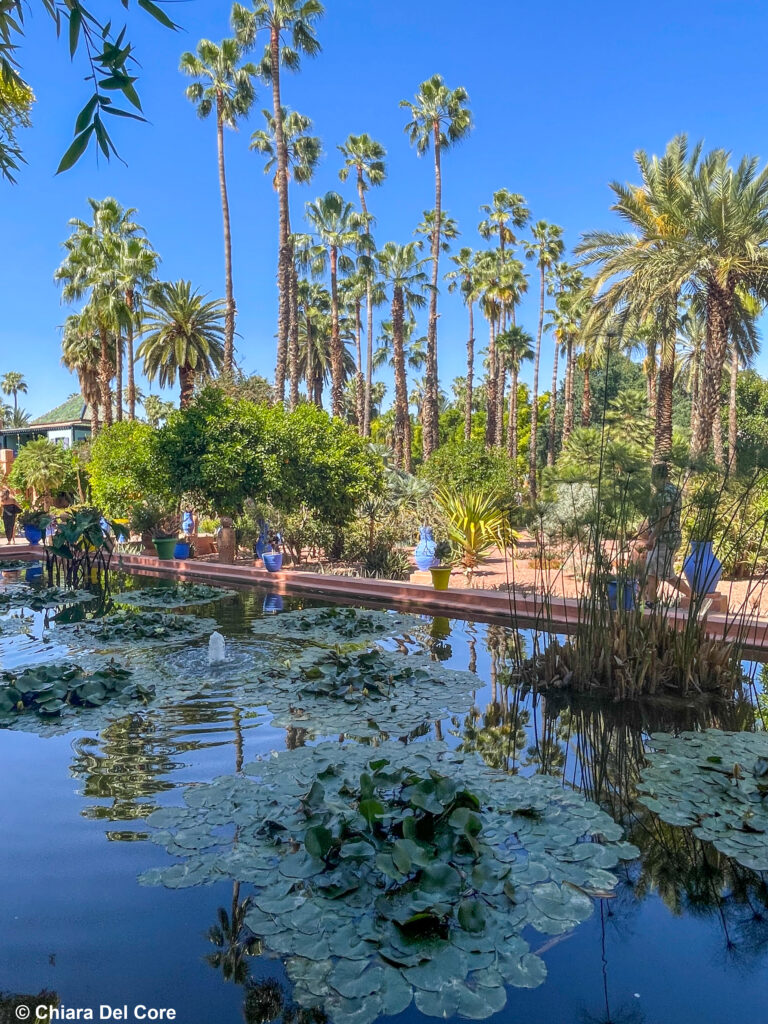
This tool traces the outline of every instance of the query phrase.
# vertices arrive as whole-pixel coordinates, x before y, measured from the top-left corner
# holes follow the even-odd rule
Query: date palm
[[[254,64],[243,61],[243,48],[238,39],[223,39],[219,45],[206,39],[199,41],[195,53],[185,52],[181,57],[180,70],[196,80],[186,88],[186,96],[195,105],[198,116],[206,120],[213,112],[216,122],[219,183],[221,199],[224,237],[226,314],[225,318],[223,370],[230,374],[234,366],[234,342],[236,311],[233,282],[231,225],[225,162],[224,127],[236,129],[238,121],[247,116],[255,98],[254,79],[258,70]]]
[[[439,265],[441,246],[442,211],[442,153],[468,136],[472,126],[471,115],[468,105],[468,95],[463,86],[450,91],[440,75],[435,75],[422,83],[413,101],[401,101],[400,105],[410,111],[411,119],[404,130],[420,156],[433,149],[435,185],[434,220],[431,243],[431,287],[429,305],[427,360],[425,375],[426,392],[424,410],[423,451],[426,459],[439,444],[438,425],[438,362],[437,339]]]
[[[482,293],[482,279],[478,271],[478,254],[469,247],[462,247],[456,255],[451,258],[456,268],[445,276],[450,281],[449,291],[460,290],[464,302],[468,310],[469,323],[468,328],[466,385],[464,399],[464,440],[471,440],[472,422],[474,366],[474,305]]]
[[[360,205],[365,224],[366,233],[370,234],[374,221],[368,210],[366,194],[370,187],[380,186],[386,178],[386,149],[366,133],[359,135],[349,135],[345,143],[338,147],[345,161],[339,172],[340,181],[347,182],[350,172],[354,172]],[[375,285],[375,263],[369,262],[366,268],[367,277],[366,294],[366,335],[367,345],[363,420],[362,429],[363,436],[370,437],[373,345],[373,311],[376,304],[373,293]]]
[[[350,253],[356,251],[362,222],[361,216],[355,212],[352,204],[347,202],[337,192],[329,192],[306,206],[306,218],[322,248],[316,263],[320,267],[330,269],[331,292],[331,403],[333,416],[341,416],[343,411],[343,346],[340,334],[339,317],[339,292],[338,287],[339,273],[346,273],[353,269],[354,263]]]
[[[273,121],[275,144],[277,189],[279,205],[278,270],[278,340],[275,382],[277,401],[284,401],[291,319],[291,290],[296,284],[294,275],[289,213],[288,179],[289,173],[289,155],[283,115],[281,72],[283,67],[294,72],[299,70],[302,56],[314,57],[320,52],[321,46],[316,36],[316,25],[324,13],[324,5],[318,0],[253,0],[253,10],[237,3],[232,8],[232,22],[239,41],[248,48],[255,45],[259,32],[264,31],[267,36],[263,56],[259,66],[259,74],[272,88]]]
[[[322,154],[322,144],[320,138],[311,134],[313,126],[311,119],[297,112],[282,108],[283,129],[288,177],[300,184],[307,184],[311,181]],[[299,398],[298,348],[299,344],[298,273],[296,265],[294,237],[291,233],[290,212],[289,206],[287,212],[288,228],[291,247],[290,274],[288,293],[288,316],[287,367],[289,382],[289,406],[291,410],[296,408]],[[271,173],[278,166],[278,152],[274,115],[269,110],[262,110],[267,128],[253,132],[250,148],[266,156],[265,173]],[[275,172],[274,187],[278,192],[279,176]]]
[[[0,381],[0,388],[3,394],[13,396],[13,412],[16,413],[18,409],[18,393],[26,394],[28,391],[28,385],[22,373],[15,371],[9,371],[5,373]]]
[[[414,241],[404,245],[388,242],[377,255],[377,261],[382,275],[391,287],[391,311],[395,390],[395,432],[394,459],[396,468],[410,472],[412,464],[410,419],[405,361],[405,323],[412,310],[423,307],[425,303],[424,290],[427,284],[427,275],[423,269],[425,260],[420,258],[420,243]]]
[[[178,375],[180,387],[180,408],[185,409],[191,400],[196,380],[207,379],[223,368],[225,355],[226,303],[219,300],[207,302],[205,296],[193,289],[189,281],[180,280],[174,283],[167,283],[157,287],[148,305],[141,324],[142,340],[137,352],[137,358],[143,359],[145,375],[151,383],[157,378],[162,387],[175,384]]]
[[[531,497],[535,501],[537,488],[537,456],[538,394],[539,372],[545,309],[545,298],[547,273],[559,259],[565,249],[562,239],[562,227],[540,220],[531,227],[531,239],[525,242],[525,254],[528,259],[534,260],[539,270],[540,287],[539,292],[539,315],[534,360],[531,419],[531,433],[529,459],[529,486]]]

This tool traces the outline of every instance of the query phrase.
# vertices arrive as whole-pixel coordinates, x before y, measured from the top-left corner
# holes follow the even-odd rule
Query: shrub
[[[124,517],[132,519],[139,513],[142,506],[159,506],[166,509],[174,503],[171,491],[158,468],[159,454],[156,449],[158,432],[148,424],[135,421],[122,421],[103,429],[92,442],[89,468],[93,501],[110,518]]]
[[[509,505],[515,502],[519,486],[514,466],[503,449],[486,449],[481,440],[451,442],[438,449],[419,470],[419,476],[429,481],[435,489],[446,487],[459,491],[484,489],[495,491],[501,503]]]

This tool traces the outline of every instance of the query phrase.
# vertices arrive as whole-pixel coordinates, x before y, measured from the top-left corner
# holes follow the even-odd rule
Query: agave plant
[[[446,518],[448,535],[452,545],[462,551],[460,561],[464,568],[471,571],[487,559],[489,552],[495,547],[503,550],[516,542],[517,535],[510,525],[508,515],[499,492],[492,490],[453,489],[445,488],[437,492],[436,499],[438,506]]]

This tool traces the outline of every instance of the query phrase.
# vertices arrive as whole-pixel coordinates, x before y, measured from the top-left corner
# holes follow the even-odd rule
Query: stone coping
[[[496,591],[454,587],[443,592],[419,583],[349,577],[294,570],[272,573],[256,566],[189,560],[160,560],[154,556],[118,554],[111,568],[129,572],[185,580],[203,580],[247,587],[257,585],[285,595],[305,593],[320,596],[331,601],[366,604],[510,626],[518,623],[526,628],[554,629],[564,633],[572,632],[579,624],[580,603],[577,599],[512,591]],[[768,620],[742,612],[734,614],[717,614],[710,612],[706,617],[706,633],[714,639],[739,641],[757,656],[768,655]],[[32,560],[46,557],[44,548],[39,545],[13,551],[14,558]],[[669,621],[683,631],[690,619],[685,609],[669,609]]]

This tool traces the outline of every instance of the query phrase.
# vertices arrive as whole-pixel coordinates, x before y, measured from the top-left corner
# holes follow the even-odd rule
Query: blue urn
[[[438,560],[435,557],[436,542],[434,540],[432,528],[428,526],[420,526],[420,539],[418,544],[414,550],[414,560],[419,570],[426,571],[438,564]]]
[[[713,552],[713,541],[691,541],[691,552],[683,563],[683,571],[694,595],[708,594],[715,591],[722,575],[723,568],[722,563]]]

